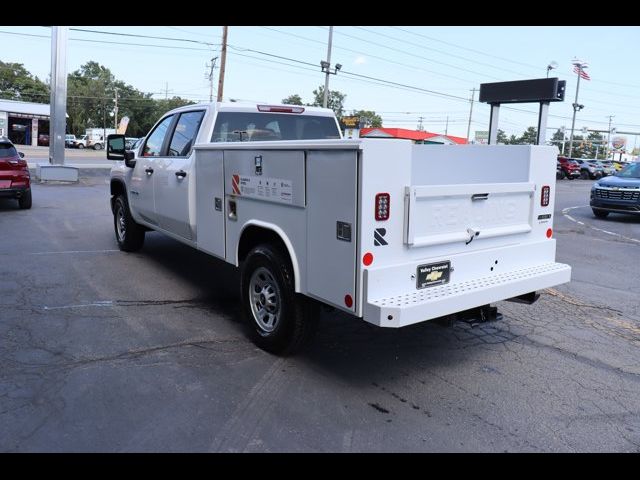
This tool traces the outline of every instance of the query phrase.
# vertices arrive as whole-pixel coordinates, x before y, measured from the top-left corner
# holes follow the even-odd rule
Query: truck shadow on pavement
[[[393,375],[400,374],[412,365],[420,364],[425,368],[463,361],[474,354],[462,351],[466,348],[492,342],[485,339],[474,342],[474,338],[484,337],[495,329],[493,322],[473,329],[465,324],[446,328],[435,322],[426,322],[398,329],[381,328],[337,310],[329,311],[322,308],[316,334],[312,341],[297,354],[286,359],[287,364],[309,364],[356,384],[363,382],[368,383],[383,372]],[[231,320],[248,345],[252,342],[247,336],[240,298],[239,286],[240,278],[239,270],[229,264],[161,235],[150,234],[141,253],[146,260],[156,262],[180,283],[187,282],[194,293],[193,307],[207,309],[213,315],[211,328],[215,330],[218,322]],[[276,356],[260,351],[260,355],[278,360]],[[497,338],[497,342],[504,342],[505,338]]]

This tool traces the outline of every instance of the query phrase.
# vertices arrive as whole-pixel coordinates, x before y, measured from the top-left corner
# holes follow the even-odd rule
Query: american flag
[[[581,69],[578,65],[574,65],[574,67],[573,72],[580,75],[583,79],[588,80],[590,80],[590,77],[587,72]]]

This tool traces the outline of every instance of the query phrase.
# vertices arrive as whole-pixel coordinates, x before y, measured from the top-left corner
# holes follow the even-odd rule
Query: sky
[[[620,132],[640,132],[640,63],[635,61],[640,40],[640,27],[598,27],[466,26],[454,27],[432,26],[334,26],[330,65],[342,64],[341,70],[329,78],[329,88],[346,94],[344,105],[347,113],[355,109],[375,110],[383,119],[384,126],[416,129],[422,116],[422,126],[428,131],[466,137],[472,89],[476,88],[470,132],[488,130],[490,106],[477,102],[480,83],[545,78],[550,61],[559,65],[549,74],[567,82],[565,102],[550,104],[547,138],[560,126],[570,129],[577,79],[571,62],[575,57],[587,63],[591,81],[581,80],[578,102],[585,106],[577,115],[575,126],[579,135],[582,128],[607,130],[611,115],[611,127]],[[109,68],[118,79],[158,98],[177,95],[197,102],[208,101],[210,92],[207,64],[221,53],[222,26],[71,26],[68,47],[68,72],[74,71],[91,59]],[[312,102],[314,90],[326,81],[319,62],[327,59],[328,26],[229,26],[224,100],[231,99],[275,103],[292,94],[299,94],[305,102]],[[44,80],[50,71],[51,29],[47,27],[0,26],[0,61],[22,63],[32,73]],[[537,124],[537,104],[522,104],[501,107],[499,125],[508,135],[520,135],[526,128]],[[220,58],[215,62],[213,95],[216,99]],[[627,136],[629,148],[640,144],[636,135]]]

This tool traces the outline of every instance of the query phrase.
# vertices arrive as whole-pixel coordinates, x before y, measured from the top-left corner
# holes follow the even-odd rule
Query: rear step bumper
[[[417,290],[404,294],[391,297],[368,300],[364,307],[364,320],[382,327],[401,327],[455,313],[491,303],[508,299],[547,288],[570,281],[571,267],[565,264],[552,262],[454,284],[449,284]]]

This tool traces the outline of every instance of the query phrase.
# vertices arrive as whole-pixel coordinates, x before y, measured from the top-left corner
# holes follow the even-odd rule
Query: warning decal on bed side
[[[232,177],[232,186],[233,194],[247,197],[292,204],[293,200],[293,186],[290,180],[257,176],[246,176],[234,174]]]

